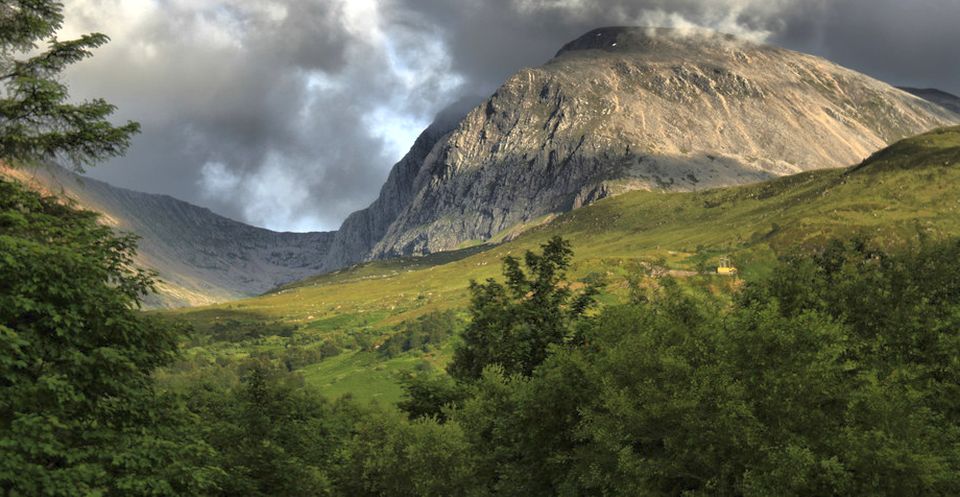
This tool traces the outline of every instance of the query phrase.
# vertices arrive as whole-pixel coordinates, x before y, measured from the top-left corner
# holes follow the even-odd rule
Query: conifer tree
[[[110,38],[100,33],[86,34],[75,40],[61,41],[55,37],[64,20],[62,3],[48,0],[3,0],[0,4],[0,121],[0,159],[13,167],[38,164],[43,161],[54,160],[69,164],[79,170],[105,159],[123,154],[129,146],[131,137],[140,131],[139,124],[131,122],[116,127],[107,119],[117,108],[100,98],[78,103],[69,103],[68,88],[59,78],[66,67],[91,56],[92,50],[108,42]]]

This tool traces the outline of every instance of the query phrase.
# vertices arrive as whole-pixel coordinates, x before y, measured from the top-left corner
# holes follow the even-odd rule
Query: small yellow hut
[[[734,267],[729,257],[722,257],[717,268],[717,274],[724,275],[735,275],[738,271],[736,267]]]

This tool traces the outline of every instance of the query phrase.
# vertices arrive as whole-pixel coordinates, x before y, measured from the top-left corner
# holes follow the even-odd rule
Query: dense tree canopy
[[[531,372],[507,371],[494,355],[478,377],[458,386],[434,376],[412,386],[405,408],[420,418],[406,429],[393,425],[390,430],[428,430],[427,425],[445,426],[451,445],[446,458],[429,463],[451,469],[469,467],[442,475],[457,482],[457,495],[494,495],[503,496],[654,495],[661,496],[956,495],[960,490],[960,366],[960,242],[934,244],[892,254],[866,248],[868,244],[835,242],[817,254],[786,257],[767,279],[751,282],[731,302],[702,295],[665,278],[650,297],[630,304],[609,307],[580,327],[584,340],[567,347],[554,347]],[[381,476],[412,464],[405,451],[425,450],[410,436],[395,457],[372,451],[351,463],[359,467],[375,464]],[[386,495],[394,479],[367,482],[367,495]],[[456,400],[436,410],[445,393]]]
[[[449,419],[463,429],[477,456],[475,481],[494,495],[757,495],[956,495],[960,490],[960,398],[957,394],[960,350],[960,243],[940,244],[894,255],[866,249],[863,243],[835,243],[815,256],[788,257],[767,280],[750,283],[732,306],[697,296],[669,284],[649,302],[607,308],[585,331],[589,345],[558,350],[529,376],[505,374],[500,367],[487,368],[472,395]]]

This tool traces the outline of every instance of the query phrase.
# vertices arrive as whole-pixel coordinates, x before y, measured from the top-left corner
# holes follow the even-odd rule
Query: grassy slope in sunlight
[[[632,262],[664,260],[671,269],[692,270],[701,258],[714,265],[721,255],[731,255],[747,280],[767,271],[778,253],[815,246],[830,238],[863,234],[881,245],[903,245],[925,237],[938,238],[960,235],[960,126],[907,139],[885,149],[858,166],[847,169],[808,172],[755,185],[693,193],[630,192],[560,216],[546,224],[533,228],[511,242],[495,245],[482,245],[422,258],[408,258],[375,262],[308,279],[257,298],[208,307],[177,310],[164,315],[185,319],[198,329],[199,345],[213,353],[241,357],[260,347],[283,347],[284,337],[270,336],[270,329],[302,338],[364,337],[368,340],[380,341],[393,325],[431,311],[465,307],[468,302],[468,281],[499,277],[501,258],[535,248],[557,234],[571,241],[576,254],[571,276],[578,279],[592,273],[603,275],[609,283],[607,301],[613,301],[625,291],[625,275]],[[400,395],[394,375],[424,361],[440,368],[449,356],[449,345],[428,354],[409,354],[383,361],[374,353],[349,351],[303,369],[304,377],[335,396],[351,391],[358,397],[394,400]],[[215,337],[225,322],[263,326],[262,337],[237,343],[218,342]],[[730,287],[730,280],[719,276],[697,276],[691,283],[721,289]]]

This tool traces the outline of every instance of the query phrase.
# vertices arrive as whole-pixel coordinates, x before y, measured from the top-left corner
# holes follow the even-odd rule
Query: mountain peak
[[[679,50],[703,49],[707,47],[730,47],[753,43],[735,36],[703,28],[668,28],[613,26],[594,29],[563,46],[557,54],[557,58],[569,53],[592,50],[598,50],[612,52],[645,52],[649,53],[662,52],[672,53]]]

